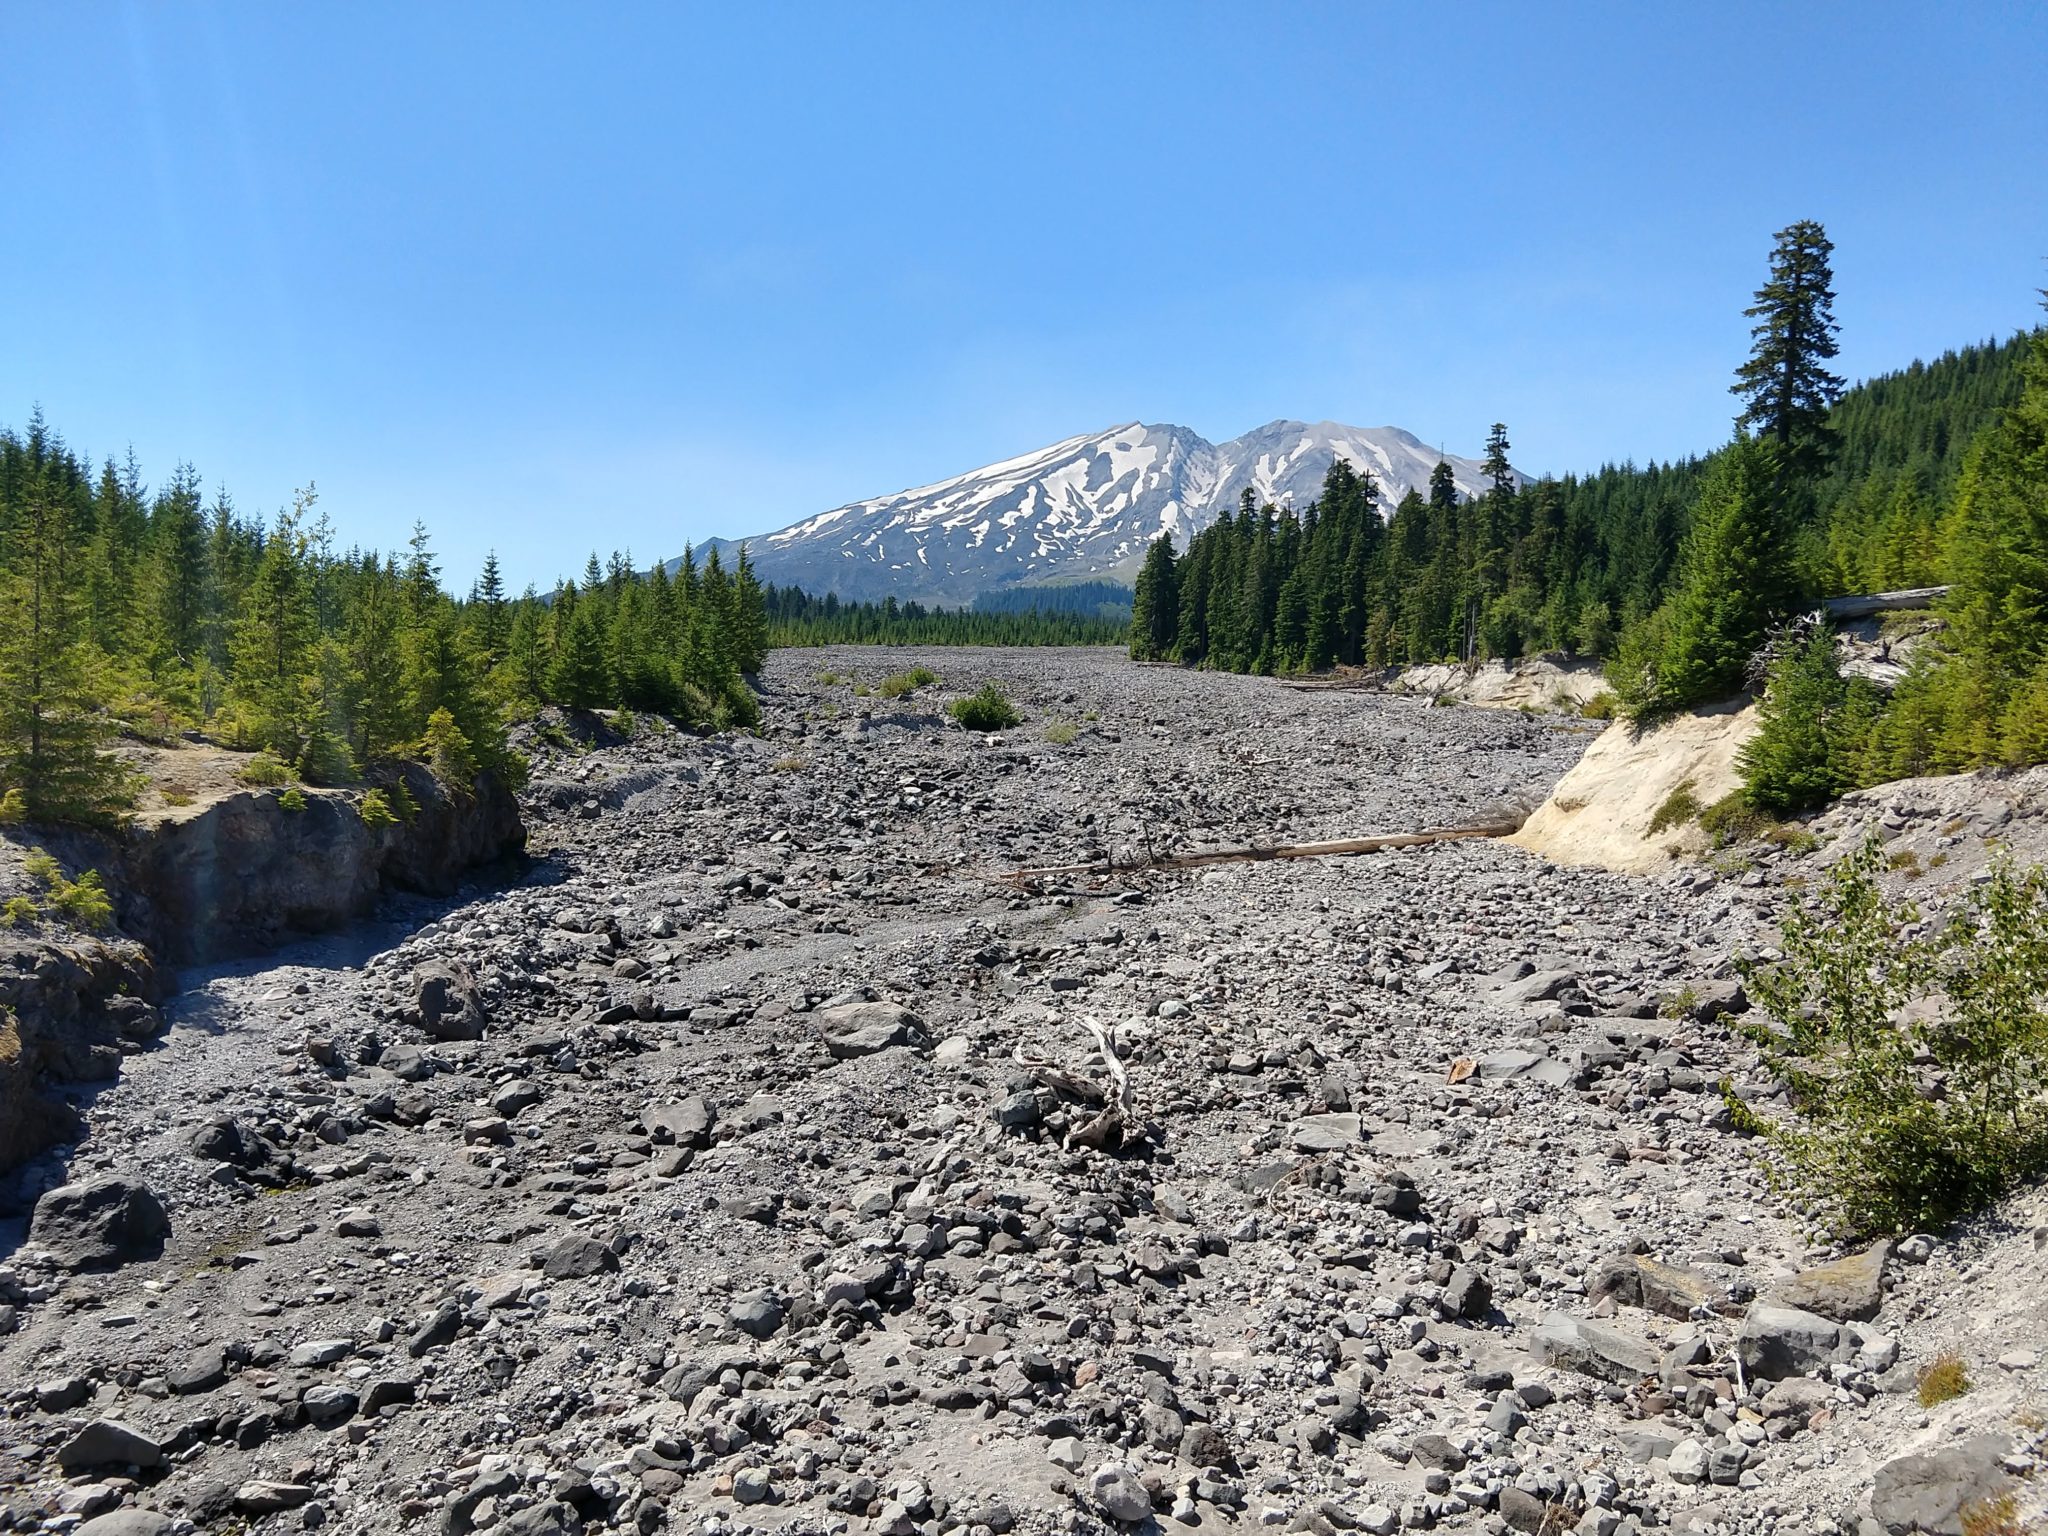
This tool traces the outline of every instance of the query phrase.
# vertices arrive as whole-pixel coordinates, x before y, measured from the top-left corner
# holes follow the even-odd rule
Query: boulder
[[[77,1473],[103,1467],[131,1465],[147,1469],[165,1465],[165,1452],[157,1442],[135,1428],[116,1420],[98,1419],[86,1424],[57,1450],[57,1461],[65,1473]]]
[[[880,1003],[854,1003],[821,1009],[814,1016],[815,1026],[830,1055],[837,1060],[855,1059],[898,1047],[922,1047],[927,1039],[920,1019],[899,1005]]]
[[[156,1511],[141,1509],[123,1509],[100,1515],[75,1528],[71,1536],[171,1536],[176,1524],[170,1517]]]
[[[716,1111],[703,1097],[694,1095],[678,1103],[650,1107],[642,1112],[641,1119],[646,1131],[657,1143],[670,1144],[701,1150],[710,1146],[713,1128],[717,1119]]]
[[[163,1205],[151,1189],[136,1181],[110,1177],[50,1189],[36,1203],[29,1230],[30,1245],[47,1248],[72,1269],[111,1268],[126,1262],[160,1257],[171,1226]]]
[[[588,1278],[618,1266],[618,1260],[608,1247],[585,1234],[569,1233],[545,1250],[541,1270],[548,1279],[557,1281]]]
[[[1873,1518],[1891,1536],[1926,1533],[1930,1536],[1962,1536],[1964,1508],[2008,1491],[2014,1484],[1998,1464],[2009,1445],[2003,1436],[1985,1434],[1933,1452],[1897,1457],[1878,1468],[1872,1487],[1871,1504]]]
[[[415,998],[414,1013],[419,1027],[438,1041],[478,1040],[482,1038],[487,1017],[473,973],[464,965],[433,961],[414,971]]]
[[[232,1115],[223,1114],[211,1118],[193,1134],[188,1146],[196,1157],[213,1162],[224,1162],[244,1169],[266,1166],[276,1158],[276,1149],[264,1138],[248,1128]]]
[[[1883,1279],[1893,1250],[1889,1241],[1882,1241],[1863,1251],[1798,1273],[1775,1290],[1771,1299],[1782,1305],[1813,1313],[1841,1322],[1870,1320],[1877,1315],[1883,1300]]]
[[[1759,1302],[1751,1307],[1738,1332],[1736,1346],[1741,1364],[1753,1379],[1774,1380],[1804,1375],[1831,1364],[1846,1361],[1855,1355],[1860,1339],[1854,1331],[1816,1313]]]
[[[1443,1306],[1451,1316],[1469,1320],[1484,1319],[1491,1310],[1492,1294],[1490,1284],[1478,1270],[1469,1264],[1460,1264],[1454,1268],[1443,1290]]]
[[[1617,1303],[1638,1307],[1680,1320],[1688,1319],[1697,1307],[1719,1308],[1727,1304],[1727,1293],[1705,1274],[1688,1267],[1668,1265],[1642,1255],[1620,1254],[1601,1261],[1589,1279],[1588,1291],[1593,1297],[1612,1296]]]
[[[1659,1353],[1643,1340],[1615,1328],[1563,1314],[1553,1314],[1540,1325],[1532,1338],[1531,1351],[1541,1363],[1625,1385],[1658,1374]]]

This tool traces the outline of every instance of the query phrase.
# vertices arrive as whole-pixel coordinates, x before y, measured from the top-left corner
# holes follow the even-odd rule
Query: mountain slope
[[[1399,428],[1276,421],[1219,446],[1184,427],[1130,423],[1074,438],[927,486],[851,503],[746,542],[762,580],[852,598],[897,597],[962,604],[985,590],[1021,583],[1131,575],[1149,542],[1164,530],[1182,547],[1249,487],[1260,501],[1304,507],[1314,499],[1332,459],[1341,456],[1376,477],[1388,508],[1410,489],[1424,490],[1439,455]],[[1476,495],[1484,483],[1475,460],[1448,458],[1461,495]],[[737,541],[714,541],[728,558]]]

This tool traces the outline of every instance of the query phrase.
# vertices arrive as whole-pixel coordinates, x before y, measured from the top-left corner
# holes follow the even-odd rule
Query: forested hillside
[[[507,597],[492,559],[464,602],[449,597],[424,527],[402,555],[340,549],[310,487],[270,521],[241,514],[223,490],[207,503],[198,474],[185,465],[151,491],[133,458],[94,469],[38,416],[21,432],[0,430],[0,816],[89,821],[117,813],[129,795],[122,768],[102,750],[120,733],[161,741],[195,727],[234,747],[265,750],[310,783],[344,782],[384,758],[423,754],[454,782],[482,767],[517,772],[505,747],[504,721],[543,703],[659,710],[692,722],[753,722],[758,710],[741,674],[757,667],[767,645],[761,592],[745,565],[640,574],[620,555],[549,593]]]
[[[1384,665],[1561,650],[1602,657],[1611,653],[1623,626],[1652,610],[1665,593],[1701,482],[1718,453],[1668,464],[1612,465],[1590,474],[1535,481],[1459,501],[1442,475],[1428,497],[1409,496],[1389,510],[1368,477],[1334,466],[1318,502],[1301,513],[1252,506],[1204,531],[1177,560],[1165,595],[1166,549],[1156,544],[1138,593],[1137,654],[1237,670],[1317,670],[1336,664]],[[1820,596],[1932,582],[1942,569],[1938,530],[1971,440],[2019,395],[2026,337],[1973,345],[1847,390],[1829,415],[1840,444],[1836,462],[1797,519],[1792,560],[1803,590]]]

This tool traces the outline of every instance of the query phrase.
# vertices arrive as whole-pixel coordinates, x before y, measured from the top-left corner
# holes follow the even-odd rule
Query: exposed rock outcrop
[[[515,798],[493,774],[479,775],[472,794],[451,793],[420,765],[408,765],[382,786],[390,796],[400,779],[418,808],[415,814],[374,828],[359,814],[360,791],[303,789],[304,810],[289,810],[275,791],[247,789],[185,813],[145,818],[108,856],[120,873],[112,884],[122,926],[166,960],[179,963],[266,949],[292,933],[330,930],[367,915],[381,891],[392,888],[436,895],[453,893],[465,872],[523,851],[526,835]]]

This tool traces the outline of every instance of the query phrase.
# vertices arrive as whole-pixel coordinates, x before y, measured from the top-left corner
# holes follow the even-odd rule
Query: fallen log
[[[1431,829],[1421,832],[1303,843],[1225,848],[1173,855],[1153,856],[1129,862],[1110,860],[1015,870],[999,877],[1013,883],[1068,876],[1166,869],[1182,869],[1223,863],[1266,861],[1360,854],[1440,842],[1505,837],[1521,829],[1520,819],[1464,828]]]

